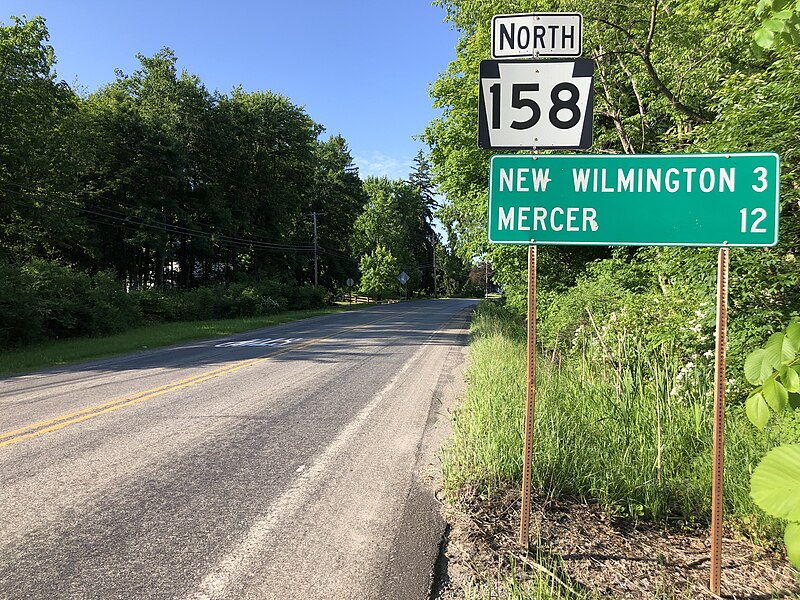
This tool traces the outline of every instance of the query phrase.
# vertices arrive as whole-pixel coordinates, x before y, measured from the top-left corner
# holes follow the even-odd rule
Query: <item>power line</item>
[[[0,186],[0,190],[15,196],[20,200],[25,199],[42,202],[50,205],[80,212],[85,220],[98,225],[117,227],[135,233],[144,228],[160,233],[204,239],[224,247],[248,249],[256,249],[268,251],[305,253],[315,251],[315,245],[273,242],[250,238],[241,238],[224,234],[209,232],[173,223],[155,221],[139,215],[132,215],[116,208],[100,206],[90,202],[63,197],[49,197],[18,184],[10,184],[19,189],[11,189],[5,185]],[[359,265],[360,261],[345,253],[322,246],[317,241],[316,252]],[[116,204],[135,210],[137,208],[115,201]]]
[[[206,239],[224,246],[246,248],[256,248],[266,250],[309,252],[313,250],[313,246],[274,242],[269,242],[255,239],[239,238],[222,234],[212,233],[171,223],[152,221],[136,215],[130,215],[116,209],[99,206],[83,201],[83,205],[73,204],[74,200],[62,200],[42,196],[33,192],[21,192],[2,186],[1,191],[52,205],[75,210],[85,214],[92,215],[121,222],[113,223],[85,217],[91,222],[104,225],[112,225],[126,227],[131,230],[136,226],[152,229],[159,232]],[[21,185],[16,187],[25,190]]]
[[[319,251],[324,254],[326,254],[335,258],[339,258],[345,260],[358,264],[361,261],[355,259],[351,256],[341,252],[332,250],[319,246]]]

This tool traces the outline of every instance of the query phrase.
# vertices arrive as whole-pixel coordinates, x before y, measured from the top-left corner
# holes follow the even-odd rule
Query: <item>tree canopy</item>
[[[348,278],[360,280],[359,265],[381,247],[394,256],[398,267],[410,274],[409,291],[434,291],[433,250],[438,240],[432,225],[435,204],[427,159],[421,152],[407,181],[360,177],[344,136],[323,137],[324,127],[286,96],[270,90],[246,91],[239,86],[227,93],[210,92],[198,76],[179,68],[177,55],[167,47],[151,56],[138,55],[139,67],[130,74],[118,70],[113,81],[90,93],[78,94],[56,76],[56,55],[43,18],[13,17],[8,24],[0,23],[0,266],[12,285],[0,287],[0,305],[11,307],[24,305],[25,287],[34,296],[61,277],[76,291],[75,307],[93,287],[111,290],[115,282],[124,291],[217,289],[215,307],[229,306],[226,289],[240,284],[267,295],[272,283],[299,287],[314,282],[316,261],[320,286],[332,293],[343,288]],[[0,334],[8,332],[6,345],[25,338],[17,326],[0,318]],[[59,330],[72,335],[80,332],[71,326]]]
[[[758,9],[748,0],[718,2],[703,0],[639,0],[622,5],[592,0],[507,1],[439,0],[449,20],[461,33],[456,57],[431,88],[434,103],[444,111],[426,130],[435,182],[449,201],[438,213],[462,257],[488,256],[497,272],[495,278],[522,311],[525,292],[525,248],[489,246],[486,234],[488,160],[491,153],[477,148],[479,61],[490,58],[492,15],[531,12],[581,12],[584,20],[584,53],[596,62],[594,140],[591,153],[643,153],[773,151],[781,155],[782,203],[780,242],[776,249],[734,251],[737,275],[732,286],[732,300],[743,311],[753,309],[760,324],[749,332],[768,329],[797,310],[798,283],[793,262],[798,250],[798,196],[800,117],[798,70],[800,47],[783,39],[766,52],[752,40],[769,10],[783,10],[780,0],[761,2]],[[655,279],[664,284],[689,285],[708,293],[712,280],[697,273],[713,272],[713,253],[704,250],[665,248],[628,251],[628,258],[649,262]],[[611,256],[609,248],[543,248],[540,254],[540,278],[545,288],[557,291],[574,284],[592,261]],[[794,24],[791,12],[780,12],[790,42]]]

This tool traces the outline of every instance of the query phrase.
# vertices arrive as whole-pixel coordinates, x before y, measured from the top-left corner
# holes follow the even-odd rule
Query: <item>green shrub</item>
[[[150,323],[175,321],[178,320],[179,309],[177,298],[178,292],[170,294],[162,290],[151,288],[132,291],[131,294],[134,302],[144,321]]]
[[[0,347],[12,347],[46,340],[109,333],[122,330],[138,321],[141,314],[136,305],[118,282],[108,273],[101,273],[91,276],[55,262],[36,259],[20,265],[0,265]]]
[[[43,325],[43,316],[39,308],[39,299],[33,288],[31,275],[18,268],[6,265],[0,265],[0,347],[7,348],[36,342],[44,339]]]
[[[303,310],[315,308],[321,308],[327,305],[328,301],[328,291],[322,287],[315,287],[308,285],[304,285],[293,288],[289,305],[292,310]]]
[[[101,272],[93,276],[86,300],[91,318],[80,335],[98,335],[118,332],[139,324],[141,320],[141,314],[138,309],[130,294],[126,293],[122,285],[112,274]]]
[[[41,324],[44,337],[54,339],[79,335],[85,331],[91,319],[86,301],[91,285],[89,276],[56,263],[37,259],[29,262],[22,266],[22,271],[29,277],[28,282],[36,298],[36,305],[41,318]]]
[[[217,295],[214,289],[203,287],[185,291],[178,292],[179,302],[178,320],[182,321],[209,320],[215,318]]]
[[[245,284],[233,284],[226,291],[224,295],[224,302],[227,312],[226,317],[247,317],[260,315],[273,314],[281,311],[281,304],[271,296],[265,294],[256,286]]]
[[[151,288],[126,292],[121,283],[108,273],[99,273],[92,276],[52,261],[33,260],[21,265],[0,265],[0,348],[8,348],[53,339],[99,335],[121,331],[137,324],[266,316],[290,309],[322,308],[327,304],[328,292],[323,287],[299,286],[274,279],[246,280],[227,287],[204,287],[187,290],[166,290]]]

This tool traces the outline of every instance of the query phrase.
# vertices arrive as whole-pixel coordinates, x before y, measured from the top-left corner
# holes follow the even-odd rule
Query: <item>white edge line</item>
[[[394,376],[347,425],[339,434],[322,452],[312,465],[305,468],[286,491],[281,494],[270,506],[269,512],[256,521],[244,536],[202,580],[195,591],[186,597],[191,600],[209,600],[223,596],[232,583],[240,579],[246,570],[248,560],[255,556],[268,539],[273,528],[284,521],[286,513],[296,512],[305,503],[310,491],[309,487],[322,473],[330,468],[335,457],[355,435],[390,390],[397,384],[434,338],[458,316],[460,312],[451,318],[432,334]]]

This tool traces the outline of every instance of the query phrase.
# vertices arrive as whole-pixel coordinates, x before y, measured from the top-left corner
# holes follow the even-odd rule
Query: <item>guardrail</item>
[[[345,293],[340,298],[340,302],[347,302],[351,304],[388,304],[403,301],[399,299],[380,299],[354,294],[349,294]]]

